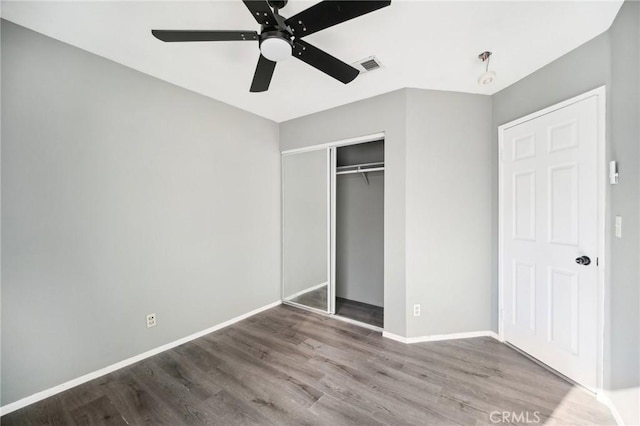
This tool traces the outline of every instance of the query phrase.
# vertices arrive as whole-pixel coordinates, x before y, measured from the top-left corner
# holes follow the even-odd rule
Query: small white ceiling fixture
[[[274,37],[269,37],[271,38],[266,38],[261,42],[260,47],[261,54],[266,58],[274,62],[285,60],[291,57],[292,52],[292,48],[291,43],[286,40],[282,38]]]
[[[482,73],[478,79],[478,84],[485,85],[490,84],[494,81],[496,77],[496,73],[489,69],[490,56],[492,55],[492,52],[486,51],[478,55],[479,59],[486,63],[485,72]]]

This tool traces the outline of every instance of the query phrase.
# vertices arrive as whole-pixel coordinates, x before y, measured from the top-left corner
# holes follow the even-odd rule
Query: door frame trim
[[[503,259],[504,255],[503,240],[503,222],[502,207],[504,203],[503,160],[503,146],[505,130],[592,97],[596,97],[598,106],[597,129],[597,180],[598,226],[598,247],[597,251],[598,261],[598,279],[597,303],[598,317],[597,322],[596,389],[592,389],[598,395],[602,395],[604,380],[604,345],[605,323],[605,297],[608,292],[608,261],[608,252],[606,244],[606,226],[610,219],[608,209],[609,190],[606,167],[607,163],[606,112],[606,86],[603,85],[592,90],[504,124],[498,127],[499,198],[498,205],[498,317],[499,339],[504,342],[504,322]]]
[[[329,148],[343,146],[352,145],[361,143],[372,142],[378,140],[385,139],[385,132],[379,132],[377,133],[339,140],[298,148],[281,151],[282,156],[286,155]]]
[[[337,181],[336,177],[337,163],[337,146],[328,148],[329,156],[329,198],[328,202],[329,208],[328,217],[329,227],[329,277],[331,285],[329,286],[330,290],[328,297],[329,313],[335,314],[337,290],[336,287],[336,237],[336,205],[337,201],[336,192]]]

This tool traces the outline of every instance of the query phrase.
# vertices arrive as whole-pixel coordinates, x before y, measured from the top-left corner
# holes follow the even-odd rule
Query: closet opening
[[[378,330],[384,329],[384,176],[385,164],[384,133],[302,149],[282,152],[282,303],[323,314],[334,315],[347,321]]]
[[[335,315],[382,328],[384,313],[384,140],[336,147],[335,190]]]

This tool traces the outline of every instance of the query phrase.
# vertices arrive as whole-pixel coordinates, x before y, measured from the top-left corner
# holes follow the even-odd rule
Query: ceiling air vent
[[[376,57],[372,56],[359,61],[353,64],[354,67],[360,70],[361,73],[365,73],[373,71],[383,67],[381,63]]]

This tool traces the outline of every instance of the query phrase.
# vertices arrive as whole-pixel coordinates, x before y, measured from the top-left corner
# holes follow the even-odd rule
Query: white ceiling
[[[163,43],[151,36],[150,29],[242,29],[259,31],[259,27],[240,0],[227,1],[63,1],[2,1],[2,17],[23,26],[164,80],[279,122],[406,87],[489,94],[499,91],[608,29],[623,1],[541,1],[529,2],[507,1],[392,1],[391,6],[309,36],[304,39],[349,64],[375,54],[384,65],[384,69],[360,76],[350,84],[344,85],[298,60],[291,59],[278,64],[269,91],[264,93],[250,93],[249,89],[259,54],[257,42]],[[476,56],[485,50],[492,50],[491,68],[497,72],[497,80],[490,86],[478,86],[477,78],[485,66]],[[291,0],[281,13],[286,18],[316,3],[299,0]]]

